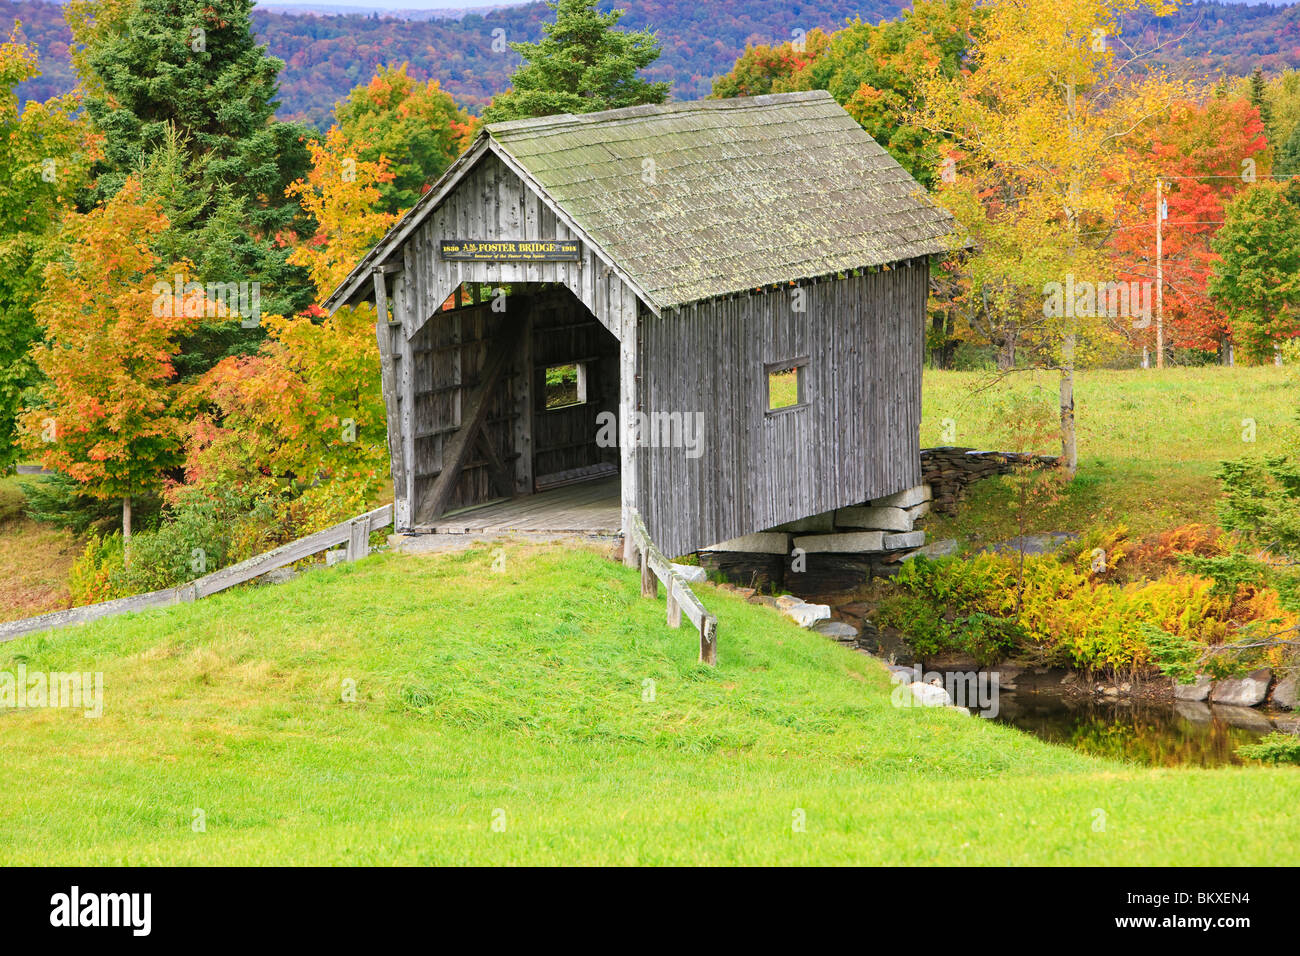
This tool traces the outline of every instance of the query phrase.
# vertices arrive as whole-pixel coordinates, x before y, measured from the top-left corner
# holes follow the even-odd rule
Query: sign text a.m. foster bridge
[[[579,240],[540,239],[536,240],[443,240],[440,245],[440,253],[443,260],[458,261],[507,262],[575,261],[581,258],[581,244]]]

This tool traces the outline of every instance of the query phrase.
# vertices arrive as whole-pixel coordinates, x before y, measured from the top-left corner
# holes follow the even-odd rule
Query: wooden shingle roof
[[[823,90],[737,99],[639,107],[578,116],[568,115],[488,125],[485,132],[544,188],[549,196],[630,276],[659,310],[764,286],[943,252],[951,248],[952,217],[929,198],[924,189]]]
[[[324,304],[331,310],[365,293],[370,272],[395,255],[406,238],[489,150],[498,154],[564,215],[656,312],[715,297],[945,252],[953,248],[954,219],[823,90],[713,101],[690,102],[490,124],[482,130],[474,145],[368,255]]]

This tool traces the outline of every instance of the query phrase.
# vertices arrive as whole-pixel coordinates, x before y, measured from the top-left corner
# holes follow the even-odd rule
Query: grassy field
[[[1146,770],[1094,759],[955,712],[893,707],[884,667],[709,586],[701,594],[720,619],[720,667],[700,667],[693,633],[666,628],[662,602],[640,599],[637,574],[580,547],[510,546],[504,574],[491,571],[491,550],[430,557],[375,556],[358,564],[314,571],[285,585],[232,592],[195,604],[0,645],[0,671],[103,671],[105,707],[97,720],[69,710],[1,710],[0,863],[609,863],[1254,864],[1292,860],[1300,850],[1300,773],[1294,769]]]
[[[1079,474],[1059,503],[1032,515],[1031,531],[1080,531],[1095,525],[1125,524],[1138,535],[1192,523],[1214,523],[1218,486],[1213,476],[1220,460],[1280,451],[1300,409],[1296,370],[1271,367],[1214,368],[1118,371],[1079,372],[1076,387],[1079,452]],[[1012,451],[1015,444],[998,412],[999,396],[1009,390],[1031,396],[1053,415],[1058,405],[1056,375],[1045,373],[1018,373],[994,388],[980,389],[991,380],[988,374],[927,371],[924,378],[922,446],[955,445]],[[1009,490],[996,481],[975,484],[969,505],[956,520],[929,519],[930,538],[976,534],[986,538],[1007,538],[1016,533],[1014,516],[1008,511]],[[1059,444],[1047,443],[1035,451],[1060,454]]]

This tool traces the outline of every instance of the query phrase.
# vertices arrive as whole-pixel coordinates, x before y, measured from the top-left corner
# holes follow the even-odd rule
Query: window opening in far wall
[[[577,362],[568,364],[548,367],[546,371],[545,394],[545,409],[550,410],[579,406],[588,402],[587,388],[588,380],[586,363]]]

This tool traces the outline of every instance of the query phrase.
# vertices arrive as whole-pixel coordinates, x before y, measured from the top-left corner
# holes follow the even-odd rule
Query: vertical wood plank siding
[[[421,273],[419,302],[407,334],[411,334],[464,283],[503,286],[525,283],[558,283],[568,288],[617,339],[621,335],[619,303],[635,297],[585,243],[581,260],[573,262],[501,263],[443,261],[439,254],[440,241],[454,239],[578,239],[552,209],[495,155],[488,153],[411,236],[406,248],[415,248]]]
[[[639,367],[642,413],[704,413],[702,455],[692,460],[683,448],[639,448],[637,505],[652,536],[666,554],[680,554],[811,515],[900,491],[920,483],[919,440],[923,330],[928,281],[928,260],[805,285],[807,312],[794,312],[790,288],[698,303],[657,317],[643,311]],[[766,364],[806,357],[806,406],[767,415]]]

